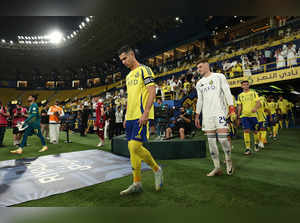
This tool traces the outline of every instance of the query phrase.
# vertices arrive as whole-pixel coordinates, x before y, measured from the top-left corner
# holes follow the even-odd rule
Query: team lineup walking
[[[0,71],[0,206],[20,205],[29,206],[124,206],[159,207],[163,206],[196,207],[207,205],[226,207],[268,205],[299,206],[300,186],[297,173],[300,167],[299,138],[300,118],[300,17],[278,16],[253,17],[247,16],[170,16],[144,19],[135,17],[129,18],[118,16],[106,20],[97,16],[54,17],[62,30],[46,30],[48,34],[36,36],[19,33],[15,37],[16,27],[6,28],[10,35],[1,32],[0,53],[3,62]],[[38,26],[41,31],[48,25],[53,25],[53,18],[37,18],[44,27],[35,23],[32,18],[16,18],[28,33],[35,32],[31,26]]]

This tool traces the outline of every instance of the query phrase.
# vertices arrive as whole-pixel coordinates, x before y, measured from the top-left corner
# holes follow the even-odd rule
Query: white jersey
[[[230,89],[229,85],[224,75],[219,73],[212,73],[208,77],[204,77],[198,81],[196,86],[198,97],[196,114],[200,114],[202,111],[203,120],[212,117],[219,116],[226,117],[228,113],[228,107],[233,104],[233,100]]]

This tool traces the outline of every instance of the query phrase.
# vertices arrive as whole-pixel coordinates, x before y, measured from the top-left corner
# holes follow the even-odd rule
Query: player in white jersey
[[[217,145],[217,136],[225,154],[227,174],[232,176],[233,172],[233,169],[231,157],[231,145],[227,138],[228,134],[228,126],[226,118],[228,114],[228,108],[229,110],[229,114],[233,117],[235,116],[235,112],[232,95],[227,80],[223,74],[213,73],[210,71],[209,62],[205,59],[203,59],[198,62],[197,69],[198,73],[203,77],[198,82],[196,86],[198,97],[195,121],[196,128],[201,128],[199,117],[202,111],[202,130],[207,134],[210,153],[215,167],[207,176],[221,175],[222,171],[220,167],[219,153]]]

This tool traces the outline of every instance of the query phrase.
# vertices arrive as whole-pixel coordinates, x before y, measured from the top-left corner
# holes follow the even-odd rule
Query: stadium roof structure
[[[127,44],[131,45],[139,49],[142,57],[149,57],[159,52],[192,39],[202,38],[211,34],[211,27],[224,24],[229,21],[232,17],[215,17],[211,18],[206,16],[187,16],[179,17],[171,16],[155,17],[121,16],[94,16],[93,21],[90,25],[76,36],[73,41],[52,47],[38,47],[33,45],[24,47],[8,47],[9,41],[4,44],[7,47],[0,47],[0,79],[15,79],[18,73],[26,77],[30,77],[34,72],[38,72],[42,75],[46,76],[53,71],[57,72],[65,76],[67,69],[75,70],[84,65],[100,64],[109,61],[118,60],[116,52],[122,45]],[[20,32],[12,28],[12,25],[4,20],[0,24],[1,34],[0,38],[4,38],[11,39],[24,34],[31,35],[38,35],[37,32],[46,26],[51,27],[51,21],[65,33],[70,33],[76,29],[80,23],[85,17],[80,16],[76,17],[16,17],[10,17],[11,24],[18,24]]]

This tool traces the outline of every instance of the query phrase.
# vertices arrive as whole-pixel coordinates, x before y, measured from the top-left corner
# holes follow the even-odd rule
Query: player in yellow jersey
[[[283,128],[283,121],[285,121],[285,127],[288,128],[288,118],[287,120],[288,112],[288,103],[289,103],[285,98],[284,100],[283,96],[280,96],[278,101],[277,104],[278,102],[278,107],[280,110],[280,118],[279,125],[280,123],[280,128]]]
[[[163,180],[163,175],[162,168],[156,163],[151,154],[143,145],[149,137],[149,119],[154,119],[154,109],[153,104],[155,97],[155,84],[154,80],[155,76],[150,68],[140,64],[136,59],[134,51],[128,46],[123,46],[118,53],[121,62],[132,71],[126,76],[126,82],[128,99],[127,104],[126,114],[124,122],[124,127],[126,130],[126,135],[127,137],[131,163],[133,171],[133,184],[129,186],[126,190],[120,192],[120,195],[126,195],[140,192],[142,191],[141,176],[141,165],[142,161],[148,164],[153,170],[155,178],[155,188],[158,192],[162,188]]]
[[[258,127],[257,112],[261,105],[260,102],[258,95],[255,91],[250,89],[249,81],[245,80],[240,84],[243,90],[243,91],[238,97],[238,118],[240,118],[242,122],[242,124],[244,131],[244,140],[246,148],[244,155],[251,155],[251,145],[250,132],[252,131],[254,135],[254,142],[255,146],[254,149],[257,153],[259,151],[258,144],[259,142],[257,128]],[[240,123],[240,121],[237,122]]]
[[[267,107],[270,112],[270,114],[268,118],[269,126],[272,127],[273,132],[272,136],[274,141],[275,140],[276,140],[278,136],[279,122],[279,118],[277,112],[278,108],[278,104],[279,103],[275,102],[274,97],[270,96],[268,99]]]
[[[292,123],[294,123],[295,120],[294,119],[293,111],[294,105],[292,102],[288,102],[288,116],[287,114],[288,117],[287,118],[288,122],[293,122],[291,123],[292,126]],[[290,124],[286,125],[289,126],[289,125]]]
[[[259,133],[258,131],[259,137],[259,145],[258,143],[259,148],[263,149],[265,144],[267,143],[267,130],[266,132],[267,124],[267,114],[269,114],[270,113],[267,106],[267,102],[264,96],[260,96],[259,98],[261,105],[259,109],[257,110],[258,122],[259,126],[258,127]]]

